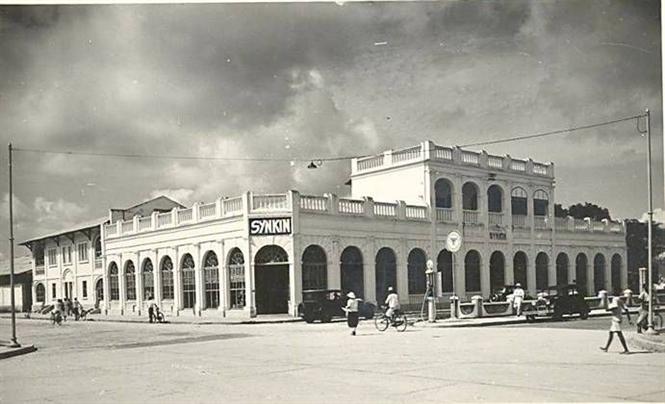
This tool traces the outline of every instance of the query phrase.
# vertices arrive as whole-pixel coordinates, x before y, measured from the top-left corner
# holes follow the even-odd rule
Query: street
[[[400,334],[392,329],[380,334],[369,321],[361,322],[358,337],[350,336],[345,323],[315,324],[200,325],[93,322],[67,322],[58,328],[46,321],[19,319],[18,324],[19,342],[33,344],[40,349],[35,353],[0,361],[0,403],[44,402],[251,402],[264,401],[287,402],[409,402],[476,401],[665,401],[665,363],[663,355],[643,352],[620,356],[618,340],[606,354],[597,349],[606,342],[609,317],[584,320],[475,328],[434,328],[417,325]],[[0,318],[0,333],[9,336],[9,320]]]

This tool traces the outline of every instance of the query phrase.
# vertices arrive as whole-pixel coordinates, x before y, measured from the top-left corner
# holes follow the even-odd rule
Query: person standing
[[[346,313],[347,319],[347,324],[350,329],[351,327],[351,335],[355,336],[357,327],[359,323],[359,316],[358,309],[359,303],[353,291],[352,291],[347,294],[348,299],[346,305],[344,309]]]
[[[638,317],[636,321],[637,333],[641,334],[643,330],[648,327],[647,321],[648,315],[648,309],[650,296],[647,285],[648,284],[644,283],[640,294],[638,297],[640,301],[640,307]]]
[[[516,314],[518,317],[521,316],[522,310],[522,303],[524,299],[525,295],[525,293],[523,289],[522,288],[520,283],[516,283],[515,288],[513,292],[513,306],[516,310]]]
[[[80,317],[82,309],[82,305],[80,303],[77,299],[78,298],[74,298],[73,307],[73,313],[76,321],[78,321]]]
[[[619,297],[613,297],[611,304],[606,309],[612,313],[611,324],[608,340],[605,347],[600,347],[601,351],[607,352],[613,339],[613,334],[617,334],[618,337],[624,349],[620,354],[628,354],[629,352],[626,342],[621,330],[622,312],[624,309],[630,325],[632,323],[628,309],[624,306]]]

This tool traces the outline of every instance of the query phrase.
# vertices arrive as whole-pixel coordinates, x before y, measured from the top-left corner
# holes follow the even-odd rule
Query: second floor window
[[[80,262],[84,262],[88,261],[88,243],[82,243],[78,245],[78,261]]]
[[[63,264],[71,264],[72,260],[72,247],[70,246],[64,246],[66,247],[62,247],[62,256]]]
[[[55,266],[57,265],[57,261],[56,254],[57,254],[56,249],[49,249],[48,252],[48,265],[51,266]]]

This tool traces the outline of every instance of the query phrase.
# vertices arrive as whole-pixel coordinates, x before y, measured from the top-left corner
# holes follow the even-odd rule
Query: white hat
[[[613,297],[611,302],[608,306],[608,309],[611,309],[619,307],[620,302],[621,302],[619,297]]]
[[[389,292],[393,291],[393,287],[391,286],[389,286],[388,289]]]
[[[347,297],[354,299],[356,298],[356,297],[353,291],[349,291],[351,292],[347,293]]]
[[[518,284],[517,282],[515,286],[517,287],[521,287],[521,285],[518,281]]]

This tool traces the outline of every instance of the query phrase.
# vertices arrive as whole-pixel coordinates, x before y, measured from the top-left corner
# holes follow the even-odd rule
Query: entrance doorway
[[[95,308],[98,308],[99,304],[99,302],[103,300],[104,299],[103,288],[103,279],[98,279],[95,286]]]
[[[290,295],[289,290],[289,273],[288,254],[281,247],[274,245],[262,247],[255,256],[255,288],[256,292],[255,297],[257,314],[269,314],[288,313],[288,303]]]

